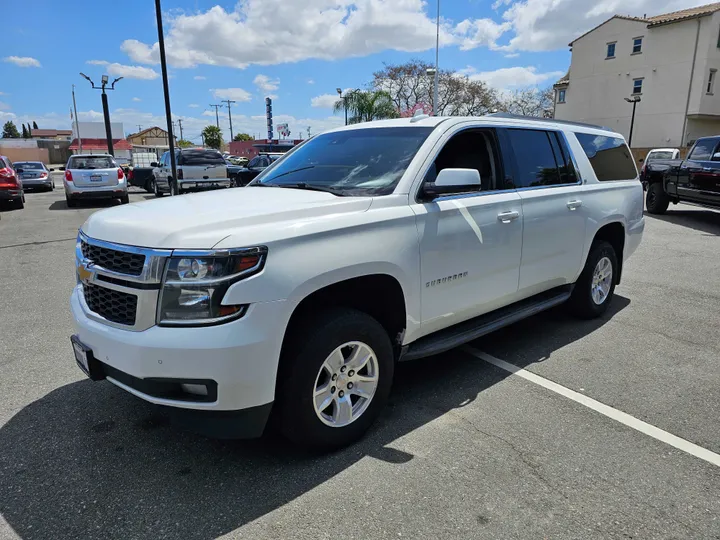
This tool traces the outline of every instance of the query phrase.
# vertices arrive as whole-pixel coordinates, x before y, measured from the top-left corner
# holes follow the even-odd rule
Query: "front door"
[[[417,200],[411,207],[416,214],[420,240],[422,334],[426,334],[495,309],[503,304],[517,292],[522,240],[523,217],[520,197],[514,189],[503,190],[498,187],[504,177],[502,165],[494,130],[478,130],[461,131],[450,138],[438,154],[425,179],[432,182],[437,172],[445,168],[474,168],[480,172],[482,187],[466,194],[439,197],[433,200],[423,200],[422,187]]]
[[[678,176],[677,193],[683,199],[701,203],[720,204],[720,154],[720,140],[716,138],[700,139],[692,149],[687,159],[681,164]]]
[[[583,205],[583,189],[573,165],[565,138],[562,132],[533,129],[512,129],[503,132],[514,155],[514,182],[522,202],[524,221],[522,255],[522,263],[520,268],[519,291],[531,295],[575,280],[582,265],[588,210]]]

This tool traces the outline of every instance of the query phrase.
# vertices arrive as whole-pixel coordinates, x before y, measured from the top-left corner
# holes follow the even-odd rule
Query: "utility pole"
[[[228,113],[229,117],[230,137],[230,141],[234,140],[233,139],[232,117],[231,116],[231,105],[232,103],[236,103],[236,101],[228,99],[227,100],[223,100],[223,103],[227,103]]]
[[[74,111],[76,132],[78,140],[78,152],[82,155],[82,141],[81,136],[79,131],[79,127],[77,111],[75,96],[74,90],[75,86],[73,83],[72,88],[73,105]]]
[[[142,126],[138,124],[137,126],[138,128],[138,132],[142,131]]]
[[[171,122],[172,118],[170,102],[169,88],[164,40],[164,36],[162,24],[162,16],[160,0],[155,0],[155,4],[158,38],[164,94],[166,119],[168,131],[172,130]],[[176,168],[176,162],[174,148],[174,141],[171,135],[168,142],[170,155],[172,179],[177,179]]]
[[[180,139],[183,140],[183,134],[182,119],[178,119],[177,121],[179,126],[180,134]]]
[[[437,0],[437,11],[436,34],[436,57],[434,79],[433,109],[433,116],[437,116],[438,108],[439,80],[439,41],[440,19],[440,0]]]
[[[212,104],[208,105],[211,107],[215,107],[216,117],[216,125],[218,128],[219,130],[219,123],[218,108],[223,106],[221,105],[223,104]]]

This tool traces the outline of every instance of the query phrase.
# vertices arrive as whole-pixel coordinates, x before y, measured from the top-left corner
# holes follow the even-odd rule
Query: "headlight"
[[[167,264],[158,306],[157,324],[164,326],[192,326],[218,324],[242,316],[247,308],[247,305],[222,305],[222,301],[229,287],[236,282],[262,271],[268,248],[262,247],[244,249],[213,251],[192,251],[174,252]]]

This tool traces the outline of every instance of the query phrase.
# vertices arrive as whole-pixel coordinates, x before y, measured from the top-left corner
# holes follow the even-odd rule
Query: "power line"
[[[219,123],[218,108],[224,106],[221,104],[211,104],[208,106],[216,108],[215,109],[216,115],[216,125],[218,128],[219,130]]]
[[[229,117],[230,139],[231,142],[233,139],[232,116],[231,115],[231,105],[232,103],[236,103],[236,101],[227,99],[228,100],[222,100],[223,103],[227,103],[228,113]]]

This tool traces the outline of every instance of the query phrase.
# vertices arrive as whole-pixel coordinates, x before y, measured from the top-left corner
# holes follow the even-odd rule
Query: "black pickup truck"
[[[650,214],[663,214],[671,203],[687,202],[720,209],[720,136],[698,138],[685,160],[654,160],[644,168],[643,183],[647,186],[646,207]]]

